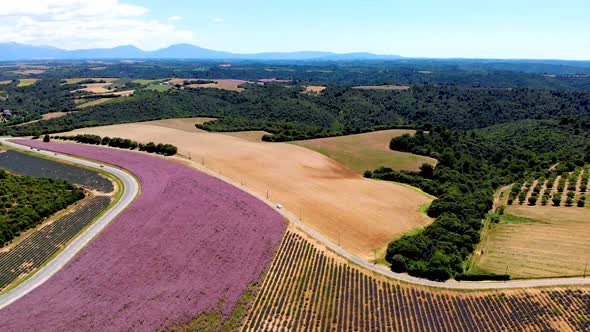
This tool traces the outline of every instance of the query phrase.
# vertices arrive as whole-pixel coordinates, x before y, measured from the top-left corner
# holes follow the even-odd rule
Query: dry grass
[[[226,79],[216,79],[214,80],[210,80],[215,83],[201,84],[191,84],[186,87],[193,88],[216,88],[224,90],[235,91],[240,92],[244,90],[238,86],[250,82],[242,80]],[[184,81],[197,80],[197,79],[178,78],[169,80],[169,84],[175,85],[178,84],[183,85]]]
[[[43,120],[47,120],[55,118],[58,118],[66,115],[70,112],[53,112],[49,113],[43,114],[41,119],[29,121],[24,123],[22,123],[15,125],[15,127],[20,126],[22,126],[33,123]]]
[[[431,200],[409,188],[388,182],[366,179],[331,159],[308,149],[291,144],[256,142],[217,133],[193,132],[171,128],[172,123],[150,122],[80,129],[73,132],[127,138],[142,142],[152,141],[174,144],[179,148],[179,153],[204,164],[212,170],[263,195],[267,193],[272,201],[281,204],[294,215],[301,215],[303,221],[352,253],[368,260],[372,257],[372,250],[384,247],[393,238],[427,221],[416,211]]]
[[[316,86],[310,85],[312,86],[306,86],[304,91],[303,92],[303,93],[307,93],[318,94],[322,92],[322,91],[326,89],[326,86]]]
[[[37,79],[19,79],[19,83],[16,85],[19,87],[23,87],[31,85],[37,82],[39,80]]]
[[[115,98],[102,98],[98,99],[81,103],[76,106],[77,109],[81,109],[92,106],[104,103],[113,99]]]
[[[242,131],[238,132],[227,132],[222,134],[227,135],[235,137],[244,139],[249,141],[260,142],[263,136],[270,133],[264,131]]]
[[[373,90],[407,90],[411,88],[409,86],[397,85],[380,85],[374,86],[369,85],[365,86],[357,86],[353,87],[354,89]]]
[[[506,213],[518,217],[529,218],[538,222],[510,223],[501,223],[493,226],[483,240],[480,251],[481,255],[475,261],[478,267],[487,271],[499,273],[505,273],[507,268],[510,274],[517,278],[534,278],[547,277],[578,276],[583,274],[586,264],[590,263],[590,212],[589,208],[515,205],[507,208]]]
[[[390,140],[394,137],[400,136],[407,133],[414,134],[415,130],[405,130],[393,129],[353,135],[298,141],[294,143],[301,146],[317,151],[339,162],[360,174],[367,170],[373,170],[382,166],[390,167],[397,170],[419,170],[419,167],[424,163],[435,165],[437,161],[433,158],[415,155],[410,153],[389,150]]]
[[[41,74],[45,72],[45,70],[39,69],[19,69],[21,70],[13,71],[11,72],[20,75],[28,75],[37,74]]]
[[[76,84],[86,80],[90,80],[91,79],[97,81],[104,81],[108,83],[112,83],[120,78],[98,78],[94,77],[92,78],[72,78],[64,79],[66,82],[66,84]]]
[[[111,91],[106,88],[112,84],[113,83],[98,83],[84,84],[82,88],[74,91],[85,91],[93,93],[108,93]]]

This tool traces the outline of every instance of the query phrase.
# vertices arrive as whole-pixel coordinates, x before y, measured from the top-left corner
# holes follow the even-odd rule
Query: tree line
[[[61,140],[68,140],[86,144],[101,145],[125,149],[134,150],[136,149],[150,153],[154,153],[169,156],[175,155],[177,152],[177,147],[170,144],[166,144],[150,142],[144,144],[128,139],[116,137],[107,137],[109,136],[102,137],[97,135],[85,134],[79,134],[72,136],[51,136],[51,138]]]
[[[493,192],[501,186],[527,178],[538,178],[557,162],[579,168],[590,161],[590,122],[584,118],[555,121],[527,120],[489,127],[478,130],[460,131],[437,127],[427,133],[419,131],[413,136],[405,135],[391,139],[390,149],[430,156],[438,160],[436,167],[427,164],[422,166],[419,172],[400,171],[384,168],[365,172],[366,177],[412,184],[437,197],[428,208],[427,214],[434,219],[433,223],[417,234],[403,236],[389,244],[385,258],[391,265],[392,270],[435,280],[444,280],[454,277],[465,280],[463,263],[479,242],[482,221],[493,205]],[[496,276],[487,276],[491,278],[504,278]]]

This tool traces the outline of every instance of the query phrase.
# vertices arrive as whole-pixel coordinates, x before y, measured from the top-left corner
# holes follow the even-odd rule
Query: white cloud
[[[222,18],[216,18],[212,19],[212,22],[217,23],[223,23],[224,21],[224,19]]]
[[[17,42],[36,45],[49,45],[67,49],[76,49],[102,47],[109,47],[132,44],[147,50],[163,47],[176,43],[196,43],[197,39],[191,31],[179,30],[171,24],[163,23],[156,20],[149,20],[143,17],[149,10],[148,8],[123,3],[119,0],[20,0],[0,5],[0,42]],[[170,20],[174,21],[181,18],[173,16]]]
[[[167,19],[170,21],[177,21],[182,20],[182,17],[180,16],[172,16]]]

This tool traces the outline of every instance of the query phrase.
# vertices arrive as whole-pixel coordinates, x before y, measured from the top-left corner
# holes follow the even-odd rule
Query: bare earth
[[[256,142],[221,134],[190,131],[172,128],[169,119],[163,125],[159,121],[80,129],[71,133],[85,133],[133,139],[140,142],[152,141],[173,144],[179,148],[179,153],[199,162],[230,179],[264,195],[268,192],[270,199],[280,204],[296,215],[300,215],[303,221],[352,253],[367,260],[372,257],[372,250],[383,248],[391,239],[427,221],[417,211],[421,205],[428,203],[430,199],[408,188],[391,183],[366,179],[331,159],[313,151],[291,144]]]
[[[414,130],[393,129],[353,135],[335,137],[314,139],[294,142],[296,144],[317,151],[335,160],[361,174],[367,170],[373,170],[382,166],[390,167],[397,170],[418,170],[423,163],[428,163],[432,165],[436,165],[437,161],[431,157],[420,156],[405,152],[393,151],[389,149],[389,144],[392,138],[408,133],[413,134]]]

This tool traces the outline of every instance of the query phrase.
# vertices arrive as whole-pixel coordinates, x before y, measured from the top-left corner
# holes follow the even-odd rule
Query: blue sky
[[[124,44],[132,44],[144,49],[153,49],[180,42],[186,42],[213,49],[246,53],[270,51],[318,50],[340,52],[368,52],[418,57],[536,58],[584,59],[590,61],[590,1],[545,1],[514,0],[476,1],[451,0],[445,1],[422,0],[386,1],[341,1],[206,0],[146,0],[22,0],[6,9],[0,10],[0,40],[44,44],[69,48],[107,47]],[[47,4],[35,12],[26,3]]]

